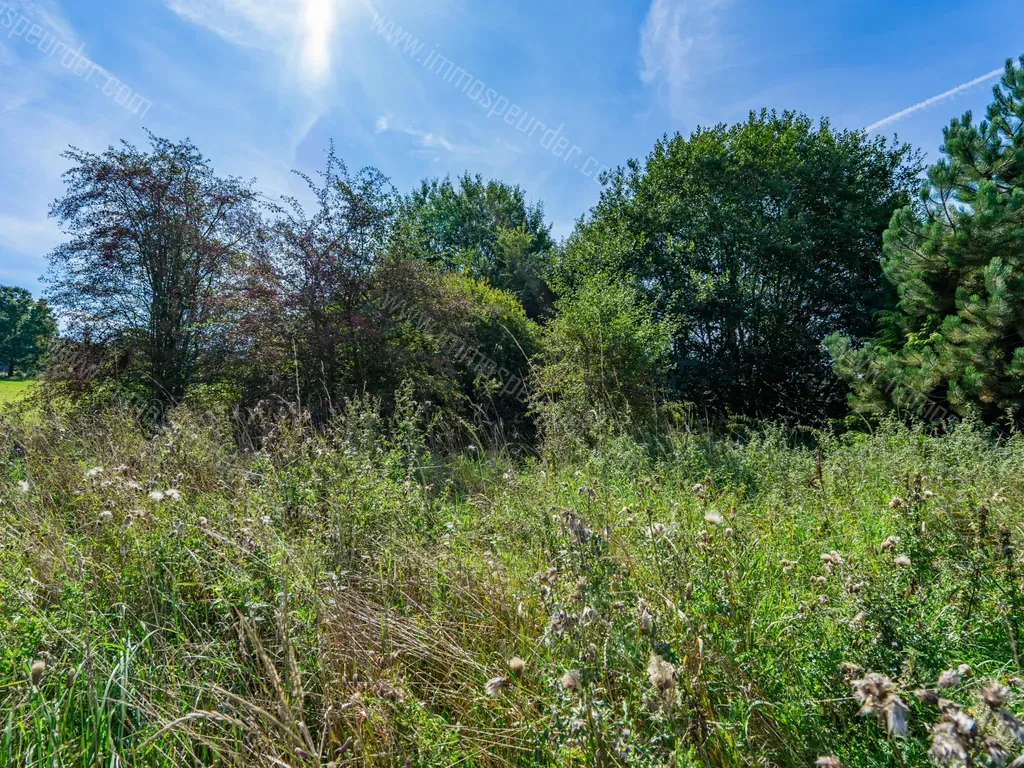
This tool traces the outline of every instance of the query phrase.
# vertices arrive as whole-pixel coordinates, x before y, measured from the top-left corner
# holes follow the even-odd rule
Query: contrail
[[[1005,68],[1000,68],[951,89],[882,119],[866,127],[865,131],[870,132],[913,113],[945,100],[957,94],[1001,75],[1005,72]]]

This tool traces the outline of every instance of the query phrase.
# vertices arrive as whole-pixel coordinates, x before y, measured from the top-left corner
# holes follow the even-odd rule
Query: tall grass
[[[314,432],[295,414],[253,415],[245,422],[179,410],[164,429],[149,433],[124,412],[83,414],[42,402],[0,417],[0,701],[0,764],[29,766],[212,765],[262,766],[809,765],[828,755],[849,766],[925,765],[941,710],[907,692],[935,686],[943,671],[969,665],[943,696],[974,714],[982,682],[1010,684],[1010,702],[977,725],[1016,756],[1010,720],[1019,691],[1022,578],[1020,559],[1023,445],[1018,437],[998,443],[969,423],[942,437],[890,423],[870,435],[814,435],[810,443],[770,428],[734,439],[677,431],[654,451],[622,439],[578,455],[517,460],[480,449],[444,459],[431,455],[413,409],[386,425],[363,405],[353,405],[327,430]],[[909,708],[904,737],[887,733],[894,697]],[[864,699],[869,671],[890,678],[891,689]],[[971,765],[989,759],[979,735]]]

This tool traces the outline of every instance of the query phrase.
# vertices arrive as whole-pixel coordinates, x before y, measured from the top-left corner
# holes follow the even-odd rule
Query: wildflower
[[[816,761],[815,765],[821,768],[842,768],[840,761],[835,756],[819,756]]]
[[[895,565],[902,567],[908,567],[911,565],[911,561],[909,557],[905,555],[899,555],[893,561]]]
[[[640,631],[645,634],[651,631],[653,623],[653,619],[648,602],[642,598],[638,601],[638,622],[640,626]]]
[[[133,523],[133,518],[131,512],[125,515],[121,525],[125,528],[130,528]]]
[[[937,684],[939,688],[950,688],[959,685],[961,681],[961,677],[957,670],[953,669],[949,669],[942,672],[939,677]]]
[[[927,689],[919,689],[914,691],[914,694],[917,699],[925,703],[933,705],[938,705],[940,701],[938,695],[935,691]]]
[[[688,602],[692,598],[693,586],[692,582],[688,582],[684,589],[684,597]]]
[[[694,495],[700,498],[704,498],[706,494],[706,489],[704,485],[700,483],[696,483],[691,489]]]
[[[576,670],[569,670],[564,673],[561,679],[561,684],[566,690],[574,692],[580,690],[582,683],[580,672]]]
[[[864,678],[851,682],[854,695],[861,704],[860,715],[875,713],[885,718],[887,731],[891,735],[902,736],[906,734],[906,724],[905,717],[908,710],[907,706],[894,691],[891,679],[883,675],[869,672]]]
[[[525,672],[526,666],[526,661],[519,657],[513,657],[508,662],[508,666],[513,675],[520,676]]]
[[[903,500],[898,497],[893,497],[890,501],[888,505],[890,509],[897,509],[903,507]]]
[[[932,728],[933,739],[930,754],[939,765],[967,765],[977,733],[977,725],[973,718],[958,710],[952,704],[943,710],[942,720]]]
[[[163,501],[165,497],[165,493],[163,491],[155,490],[148,493],[148,498],[153,501],[158,503]]]
[[[108,523],[112,519],[113,515],[111,511],[105,510],[100,513],[99,518],[99,522],[102,524]]]
[[[31,487],[30,483],[26,480],[22,480],[17,483],[18,489],[23,493],[28,493]]]
[[[557,636],[561,636],[572,629],[577,623],[577,619],[564,611],[559,609],[553,613],[550,622],[550,628]]]
[[[37,689],[41,681],[46,669],[46,662],[40,659],[33,662],[30,668],[30,682],[33,689]]]
[[[164,492],[164,496],[168,499],[172,501],[179,501],[181,498],[181,494],[179,490],[174,488],[170,488],[172,489],[168,489]]]
[[[708,523],[714,525],[720,525],[724,522],[724,518],[718,511],[710,510],[704,514],[704,520]]]
[[[267,515],[262,516],[260,521],[262,525],[267,526],[271,525],[272,521],[271,517]]]
[[[84,473],[84,479],[90,479],[94,478],[103,472],[104,468],[101,466],[97,466],[91,468]]]
[[[537,579],[544,584],[553,584],[557,582],[559,572],[557,567],[551,567],[546,571],[537,575]]]
[[[501,676],[499,676],[488,681],[485,686],[485,693],[489,696],[494,696],[509,684],[509,678]]]
[[[649,660],[647,668],[648,675],[651,685],[663,693],[667,693],[674,687],[676,670],[672,664],[666,661],[656,654],[652,653]]]
[[[824,563],[834,565],[843,565],[844,561],[841,555],[837,551],[833,550],[833,551],[820,555],[820,560]]]
[[[810,581],[811,585],[825,585],[827,582],[827,578],[823,576],[811,576]]]
[[[820,595],[818,598],[818,602],[822,605],[826,605],[829,603],[829,599],[827,595]]]
[[[1009,696],[1009,690],[994,680],[986,684],[980,691],[981,696],[990,709],[997,711],[1001,710],[1006,703]]]
[[[896,544],[898,543],[898,539],[894,536],[888,536],[880,545],[880,549],[883,551],[889,551],[895,548]]]
[[[784,573],[792,572],[797,564],[796,562],[781,558],[780,561]]]

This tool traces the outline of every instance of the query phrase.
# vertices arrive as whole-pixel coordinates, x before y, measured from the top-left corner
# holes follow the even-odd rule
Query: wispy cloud
[[[1005,70],[1000,68],[932,97],[886,117],[866,127],[866,132],[871,132],[901,119],[909,115],[937,104],[955,96],[962,92],[984,83],[1002,75]]]
[[[232,44],[274,52],[285,57],[291,57],[305,82],[313,86],[325,83],[330,73],[332,47],[338,22],[337,0],[164,0],[167,6],[181,17],[214,33]]]
[[[722,52],[717,32],[720,13],[731,0],[653,0],[641,30],[640,51],[642,66],[640,77],[644,83],[664,87],[671,111],[677,116],[681,116],[686,102],[686,92],[689,85],[713,54]]]

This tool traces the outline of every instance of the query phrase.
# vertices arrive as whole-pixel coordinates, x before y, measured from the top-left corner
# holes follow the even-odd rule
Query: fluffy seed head
[[[526,666],[526,661],[519,657],[513,657],[508,662],[508,666],[513,675],[520,676],[525,672]]]
[[[988,707],[994,711],[1001,710],[1005,705],[1009,696],[1009,690],[996,681],[992,680],[987,683],[979,692]]]
[[[582,679],[579,671],[573,669],[565,672],[561,679],[561,684],[566,690],[574,692],[579,690],[582,685]]]
[[[713,510],[708,510],[704,516],[704,520],[708,523],[714,525],[720,525],[725,522],[722,514]]]
[[[38,688],[46,669],[46,662],[40,659],[33,662],[30,668],[30,681],[33,688]]]
[[[656,654],[652,653],[649,660],[647,668],[649,680],[651,685],[663,693],[670,691],[675,686],[675,677],[676,671],[674,666]]]
[[[961,677],[957,670],[953,669],[949,669],[942,672],[939,677],[937,684],[939,688],[950,688],[959,685],[961,681]]]
[[[902,567],[908,567],[911,565],[911,561],[909,557],[905,555],[899,555],[893,561],[895,565]]]

